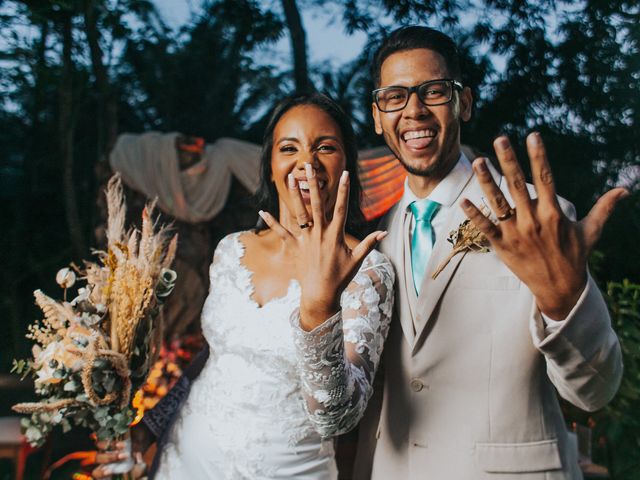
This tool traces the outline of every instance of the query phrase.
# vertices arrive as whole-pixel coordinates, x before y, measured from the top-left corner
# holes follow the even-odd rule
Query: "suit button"
[[[422,381],[418,379],[415,378],[411,380],[410,385],[411,389],[415,392],[419,392],[424,389],[424,385]]]

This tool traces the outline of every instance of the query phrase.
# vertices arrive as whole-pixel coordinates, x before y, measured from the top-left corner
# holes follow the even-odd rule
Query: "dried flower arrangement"
[[[64,289],[64,299],[61,303],[36,290],[33,295],[44,316],[43,320],[30,326],[26,337],[34,341],[32,359],[15,361],[12,371],[24,376],[33,375],[36,394],[42,398],[41,402],[16,404],[14,411],[31,415],[22,421],[27,440],[34,445],[42,444],[51,430],[58,424],[67,432],[73,424],[90,428],[100,440],[111,440],[125,435],[134,416],[130,397],[144,382],[160,350],[162,334],[161,306],[175,285],[176,275],[170,268],[176,253],[177,235],[171,236],[168,226],[159,226],[152,218],[155,202],[148,204],[143,211],[141,231],[134,229],[125,230],[126,209],[120,179],[117,174],[109,182],[106,193],[108,206],[107,251],[95,251],[98,262],[84,262],[84,268],[61,269],[56,276],[57,283]],[[68,291],[76,283],[76,271],[86,283],[71,302],[66,301]]]
[[[439,264],[437,268],[431,275],[434,280],[446,267],[454,256],[465,251],[474,251],[484,253],[489,252],[490,243],[486,236],[467,218],[458,226],[457,230],[450,231],[447,241],[453,245],[453,249],[445,259]]]

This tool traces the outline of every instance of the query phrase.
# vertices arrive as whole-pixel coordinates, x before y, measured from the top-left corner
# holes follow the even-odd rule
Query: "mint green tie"
[[[428,261],[432,251],[435,238],[434,230],[431,225],[431,221],[434,215],[440,206],[440,203],[427,199],[411,202],[410,207],[415,220],[415,226],[412,239],[411,248],[411,256],[412,274],[415,288],[417,293],[420,294],[420,289]]]

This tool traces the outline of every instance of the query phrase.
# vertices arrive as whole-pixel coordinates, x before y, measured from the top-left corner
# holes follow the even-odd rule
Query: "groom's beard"
[[[459,159],[460,153],[460,125],[458,120],[454,120],[449,126],[447,130],[447,134],[442,144],[434,155],[432,161],[428,162],[424,165],[420,164],[419,160],[411,162],[403,158],[399,150],[386,132],[382,133],[387,145],[392,151],[403,167],[409,174],[422,177],[428,177],[436,179],[443,179],[453,168]]]

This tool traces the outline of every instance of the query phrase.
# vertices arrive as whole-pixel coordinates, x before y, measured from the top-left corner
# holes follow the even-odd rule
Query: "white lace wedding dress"
[[[393,269],[386,257],[376,251],[370,253],[341,298],[341,311],[311,332],[304,332],[299,326],[300,284],[292,279],[285,295],[260,306],[252,298],[251,273],[240,263],[244,250],[240,237],[242,232],[224,238],[217,248],[210,271],[211,288],[202,312],[202,328],[211,350],[211,354],[177,417],[161,455],[160,464],[156,479],[293,479],[320,480],[337,478],[332,436],[351,430],[360,419],[371,393],[371,385],[389,327],[393,303]]]

